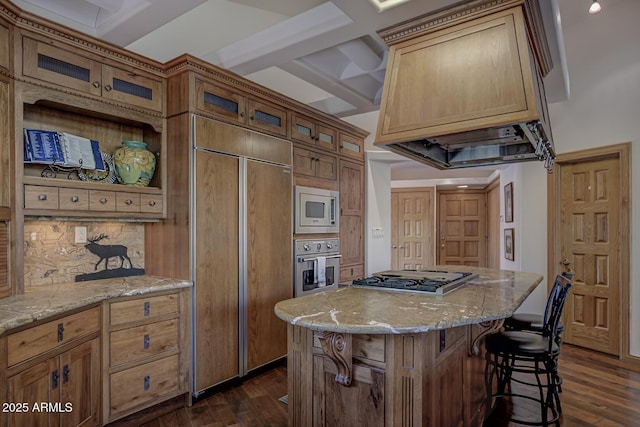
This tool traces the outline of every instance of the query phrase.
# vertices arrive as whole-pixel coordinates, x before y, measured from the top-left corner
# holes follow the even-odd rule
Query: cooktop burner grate
[[[374,288],[389,290],[420,292],[442,295],[451,291],[461,286],[477,275],[473,273],[463,272],[452,272],[429,270],[416,271],[414,270],[399,271],[376,273],[372,276],[354,280],[353,279],[352,286]]]

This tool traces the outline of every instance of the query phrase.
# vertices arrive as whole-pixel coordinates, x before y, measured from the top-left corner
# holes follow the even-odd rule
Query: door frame
[[[548,244],[547,277],[551,278],[561,273],[561,267],[558,261],[561,256],[561,214],[562,201],[558,199],[561,193],[561,175],[560,171],[563,165],[607,158],[618,158],[620,162],[621,203],[619,223],[621,231],[620,244],[620,258],[621,262],[619,282],[621,286],[620,293],[621,306],[620,311],[620,359],[640,364],[640,358],[631,356],[629,352],[630,290],[630,182],[631,143],[623,143],[614,145],[582,150],[558,155],[555,160],[555,170],[548,176],[547,183],[548,231]],[[552,284],[552,280],[546,280],[549,290]]]

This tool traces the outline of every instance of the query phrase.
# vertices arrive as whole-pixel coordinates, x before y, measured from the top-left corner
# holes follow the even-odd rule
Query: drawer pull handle
[[[149,205],[153,207],[154,206],[156,205],[156,201],[152,200],[149,202]]]
[[[72,202],[75,203],[79,201],[79,200],[78,196],[73,196],[71,199]]]
[[[108,93],[109,92],[112,90],[112,86],[107,84],[105,87],[105,89]]]
[[[150,376],[145,376],[144,379],[144,389],[145,391],[149,390],[150,386]]]
[[[439,332],[439,351],[442,352],[446,347],[446,331],[443,329],[442,328]]]
[[[150,345],[150,335],[145,333],[143,341],[143,345],[144,349],[149,349]]]
[[[52,372],[51,383],[52,390],[58,389],[57,388],[58,386],[59,374],[57,369]]]
[[[144,303],[144,316],[149,316],[150,314],[150,301],[149,303],[148,301]]]
[[[63,384],[65,384],[69,382],[69,380],[70,370],[69,365],[64,365],[63,370]]]
[[[133,203],[134,202],[130,199],[127,199],[125,202],[126,205],[132,205]]]
[[[99,200],[101,204],[105,204],[107,203],[107,199],[106,198],[102,198]]]
[[[47,195],[45,194],[40,194],[38,197],[38,198],[40,201],[44,201],[47,200]]]
[[[62,342],[64,339],[64,327],[63,323],[59,323],[57,329],[57,338],[58,342]]]

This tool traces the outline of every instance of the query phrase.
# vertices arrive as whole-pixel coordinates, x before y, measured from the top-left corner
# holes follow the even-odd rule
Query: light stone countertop
[[[183,280],[144,275],[82,282],[74,282],[40,286],[30,288],[23,294],[0,299],[0,334],[17,327],[27,325],[32,322],[115,297],[141,295],[153,292],[191,287],[193,282]]]
[[[544,278],[539,274],[462,266],[436,266],[435,269],[453,271],[478,273],[477,277],[469,281],[462,287],[442,296],[426,295],[416,292],[390,291],[352,287],[342,287],[337,289],[283,301],[276,304],[275,313],[281,319],[291,324],[319,331],[366,334],[397,334],[426,332],[430,330],[443,329],[509,317]]]

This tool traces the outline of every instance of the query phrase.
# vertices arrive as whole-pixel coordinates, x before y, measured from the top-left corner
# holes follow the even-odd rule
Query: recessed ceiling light
[[[370,0],[371,2],[378,11],[378,12],[382,12],[388,9],[410,1],[411,0]]]

